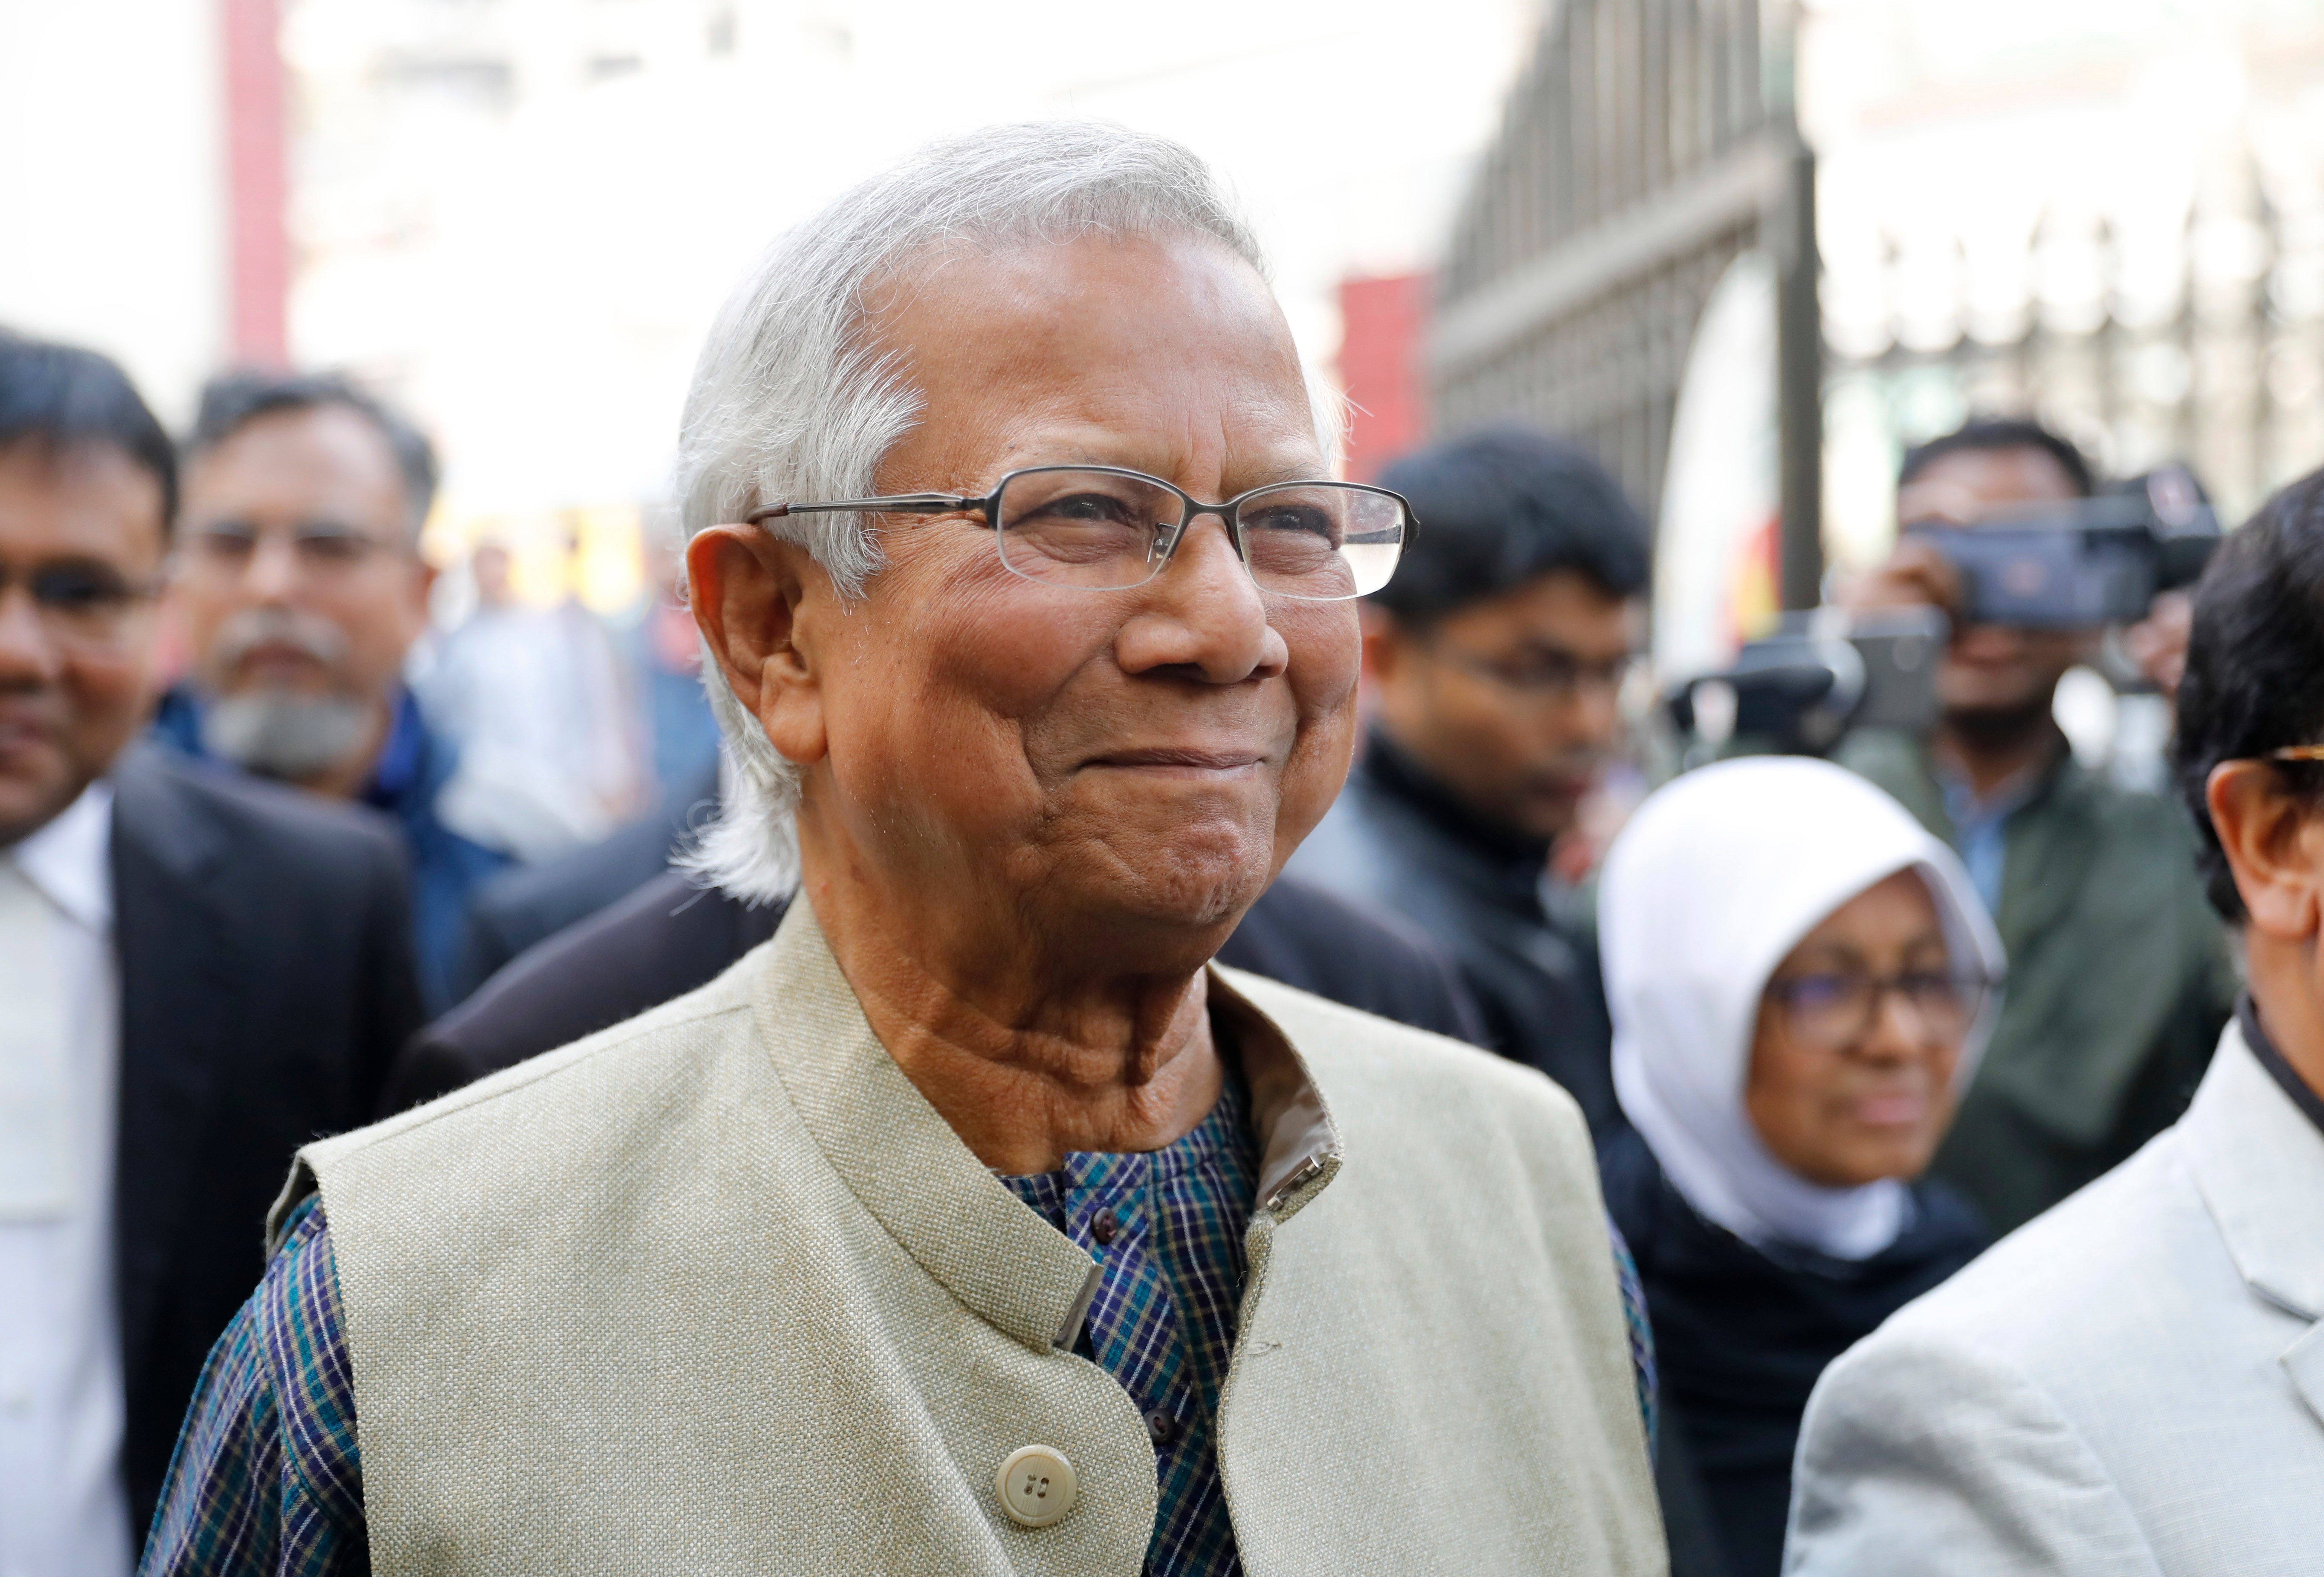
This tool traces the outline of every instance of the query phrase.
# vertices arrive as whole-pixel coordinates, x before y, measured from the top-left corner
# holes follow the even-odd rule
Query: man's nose
[[[1594,678],[1581,686],[1576,696],[1575,730],[1585,742],[1599,748],[1612,746],[1621,728],[1619,684]]]
[[[53,683],[61,676],[62,657],[57,643],[40,613],[27,587],[0,581],[0,687]]]
[[[256,538],[244,577],[244,594],[263,603],[288,603],[300,576],[296,546],[290,537],[277,533],[263,533]]]
[[[1161,573],[1144,590],[1144,606],[1124,624],[1119,648],[1123,669],[1134,672],[1166,667],[1194,668],[1208,682],[1231,685],[1255,676],[1281,671],[1287,663],[1287,644],[1268,622],[1264,595],[1251,576],[1222,521],[1206,514],[1191,521]]]

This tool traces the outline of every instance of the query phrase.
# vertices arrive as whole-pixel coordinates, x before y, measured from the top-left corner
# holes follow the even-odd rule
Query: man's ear
[[[788,761],[804,766],[822,758],[826,745],[819,675],[803,614],[812,592],[826,584],[822,569],[803,547],[770,537],[751,525],[725,524],[701,530],[687,545],[685,558],[690,606],[707,649],[743,709],[758,719],[776,750]]]
[[[2288,791],[2276,770],[2262,761],[2231,761],[2215,766],[2207,781],[2206,800],[2213,825],[2254,927],[2287,942],[2313,937],[2319,930],[2319,887],[2324,887],[2324,821],[2303,798]]]

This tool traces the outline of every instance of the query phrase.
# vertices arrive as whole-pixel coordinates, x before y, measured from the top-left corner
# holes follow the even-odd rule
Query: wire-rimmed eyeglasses
[[[1261,589],[1302,601],[1341,601],[1369,595],[1387,585],[1414,524],[1407,502],[1397,493],[1363,484],[1300,480],[1255,488],[1220,503],[1205,503],[1164,480],[1131,470],[1109,466],[1044,466],[1010,471],[984,496],[928,493],[841,501],[778,503],[745,516],[751,525],[798,512],[977,513],[993,531],[1003,567],[1028,580],[1093,591],[1130,589],[1148,583],[1164,569],[1198,516],[1220,517],[1243,565]]]

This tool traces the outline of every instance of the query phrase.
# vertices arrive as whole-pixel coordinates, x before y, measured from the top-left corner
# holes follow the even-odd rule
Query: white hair
[[[863,330],[865,293],[933,250],[1071,240],[1084,235],[1208,236],[1265,273],[1258,245],[1204,161],[1176,142],[1103,124],[1065,121],[1000,125],[929,145],[899,166],[862,183],[774,243],[718,314],[696,365],[682,422],[678,475],[682,527],[687,538],[775,501],[872,496],[880,460],[919,420],[922,398]],[[755,904],[782,898],[797,885],[799,770],[775,750],[706,650],[703,679],[722,732],[725,769],[722,811],[681,862],[733,896]],[[882,561],[880,545],[858,514],[803,514],[767,521],[772,535],[805,546],[844,595],[855,596]]]

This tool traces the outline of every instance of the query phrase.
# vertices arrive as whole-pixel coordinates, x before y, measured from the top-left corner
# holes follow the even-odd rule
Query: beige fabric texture
[[[1785,1569],[1795,1577],[2292,1577],[2324,1568],[2324,1139],[2229,1026],[2186,1116],[2123,1166],[2008,1237],[1944,1285],[1909,1305],[1827,1370],[1809,1402],[1800,1442]]]
[[[306,1149],[275,1215],[318,1185],[332,1227],[353,1364],[373,1569],[381,1573],[1137,1573],[1157,1505],[1153,1449],[1137,1408],[1108,1373],[1066,1351],[1095,1266],[985,1170],[881,1048],[803,901],[771,941],[689,997],[392,1120]],[[1661,1573],[1665,1563],[1589,1140],[1572,1102],[1540,1076],[1476,1051],[1245,975],[1213,976],[1265,1119],[1270,1202],[1250,1229],[1250,1275],[1219,1421],[1221,1474],[1249,1572]],[[1056,1526],[1028,1530],[1005,1517],[993,1489],[998,1464],[1028,1443],[1058,1448],[1078,1472],[1079,1505]]]

